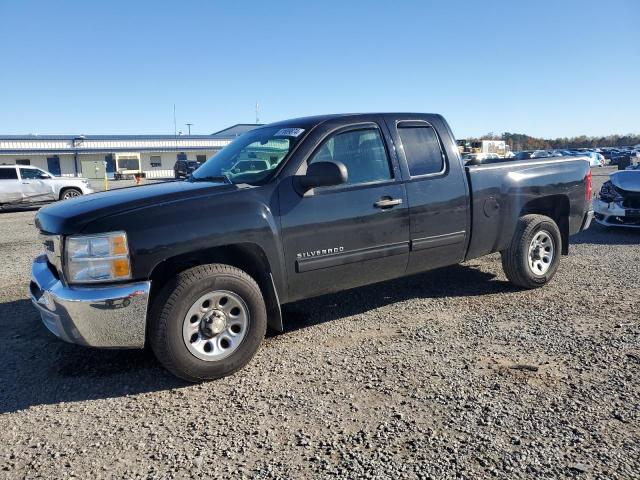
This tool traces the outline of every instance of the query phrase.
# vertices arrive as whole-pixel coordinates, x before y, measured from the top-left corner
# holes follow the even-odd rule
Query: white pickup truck
[[[62,200],[75,197],[93,192],[88,180],[83,178],[57,177],[48,172],[33,166],[15,165],[0,165],[0,207],[15,205]]]

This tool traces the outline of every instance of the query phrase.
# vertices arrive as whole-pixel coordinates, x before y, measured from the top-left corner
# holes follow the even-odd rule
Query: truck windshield
[[[299,128],[263,127],[248,132],[239,137],[206,161],[192,176],[192,181],[203,181],[225,179],[232,183],[245,183],[254,184],[263,182],[269,178],[300,139],[304,130]]]

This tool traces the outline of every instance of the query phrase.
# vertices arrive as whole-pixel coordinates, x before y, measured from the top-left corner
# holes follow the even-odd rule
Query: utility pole
[[[188,127],[188,134],[190,137],[191,133],[191,126],[195,124],[192,123],[188,123],[184,124]]]

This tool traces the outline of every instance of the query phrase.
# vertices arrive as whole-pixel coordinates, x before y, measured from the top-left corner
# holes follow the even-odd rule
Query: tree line
[[[582,148],[611,147],[632,146],[640,144],[640,135],[634,134],[621,135],[595,136],[590,136],[564,137],[552,139],[537,138],[524,134],[505,132],[500,135],[491,132],[479,138],[469,138],[470,141],[479,140],[503,140],[508,144],[512,151],[529,150],[563,149]]]

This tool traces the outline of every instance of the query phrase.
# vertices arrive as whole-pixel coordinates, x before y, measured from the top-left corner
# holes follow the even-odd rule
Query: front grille
[[[44,246],[44,250],[48,261],[52,268],[57,273],[61,272],[62,268],[62,260],[61,237],[60,235],[54,235],[43,233],[40,236]]]
[[[622,206],[625,208],[634,209],[640,209],[640,196],[628,196],[630,197],[625,197],[622,202]]]
[[[43,292],[34,281],[30,281],[30,292],[33,297],[37,300],[42,296]]]

